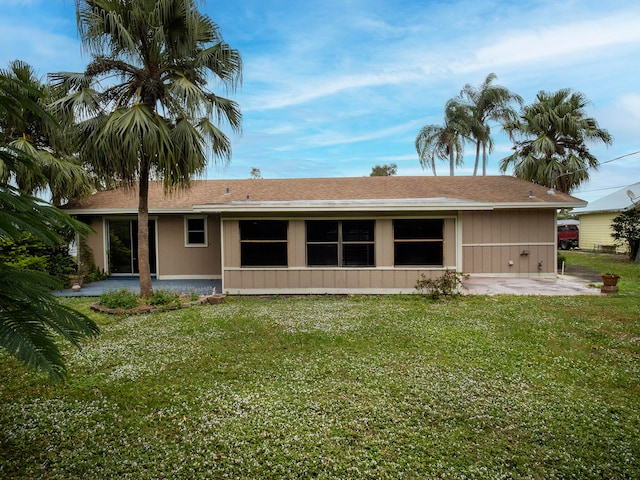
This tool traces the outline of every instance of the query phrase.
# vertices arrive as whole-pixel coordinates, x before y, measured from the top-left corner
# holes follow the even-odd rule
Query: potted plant
[[[603,293],[614,293],[618,291],[617,284],[620,278],[620,276],[616,274],[612,273],[602,273],[601,276],[603,282],[603,286],[600,291]]]

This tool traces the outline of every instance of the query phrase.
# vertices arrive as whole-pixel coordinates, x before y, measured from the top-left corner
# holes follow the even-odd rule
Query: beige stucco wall
[[[221,278],[220,221],[218,215],[208,215],[207,220],[207,246],[185,246],[185,216],[181,215],[157,216],[157,253],[158,261],[157,274],[159,279],[184,278]]]
[[[556,273],[556,241],[557,231],[555,210],[547,209],[534,209],[530,210],[503,210],[463,212],[462,217],[462,254],[463,260],[462,269],[464,273],[479,275],[520,276],[550,276]]]
[[[607,212],[603,213],[596,213],[580,215],[580,233],[579,244],[581,249],[586,250],[597,250],[601,249],[601,245],[614,245],[614,240],[611,236],[612,231],[611,226],[611,221],[620,213],[612,212]],[[616,250],[620,253],[625,251],[624,246],[619,246]]]
[[[207,215],[207,247],[193,246],[189,247],[185,246],[185,238],[184,215],[174,215],[156,216],[149,216],[156,221],[157,279],[164,279],[194,278],[211,279],[221,278],[220,219],[218,215]],[[106,271],[105,259],[107,246],[105,236],[105,224],[110,217],[86,217],[81,219],[87,223],[95,230],[95,234],[90,234],[87,238],[87,244],[92,250],[97,267],[101,270]],[[112,217],[121,219],[135,217]]]
[[[106,271],[105,259],[104,250],[105,252],[104,239],[104,223],[102,217],[86,217],[80,219],[85,223],[95,230],[95,232],[88,235],[85,239],[87,245],[93,253],[94,260],[97,268],[101,271]]]

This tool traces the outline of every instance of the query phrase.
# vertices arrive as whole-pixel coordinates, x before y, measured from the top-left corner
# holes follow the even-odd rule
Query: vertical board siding
[[[531,209],[529,210],[508,210],[464,212],[462,216],[463,233],[462,237],[463,267],[463,273],[478,274],[516,275],[521,276],[555,273],[556,243],[556,229],[555,212],[547,209]],[[523,251],[528,251],[529,255],[522,255]]]

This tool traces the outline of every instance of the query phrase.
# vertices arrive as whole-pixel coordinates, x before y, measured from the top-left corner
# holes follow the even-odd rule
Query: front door
[[[113,275],[122,274],[138,274],[138,237],[137,232],[138,224],[137,220],[120,219],[116,220],[109,220],[108,226],[109,234],[108,259],[109,263],[109,273]],[[155,220],[149,220],[149,247],[150,267],[152,275],[156,273],[156,257]]]

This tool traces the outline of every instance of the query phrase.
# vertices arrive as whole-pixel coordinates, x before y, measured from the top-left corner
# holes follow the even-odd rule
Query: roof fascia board
[[[134,208],[119,209],[105,208],[102,209],[64,209],[65,213],[72,215],[133,215],[138,215],[138,209]],[[159,208],[149,209],[149,215],[168,214],[191,214],[196,213],[193,208],[187,208],[175,209],[169,208],[165,209]]]

